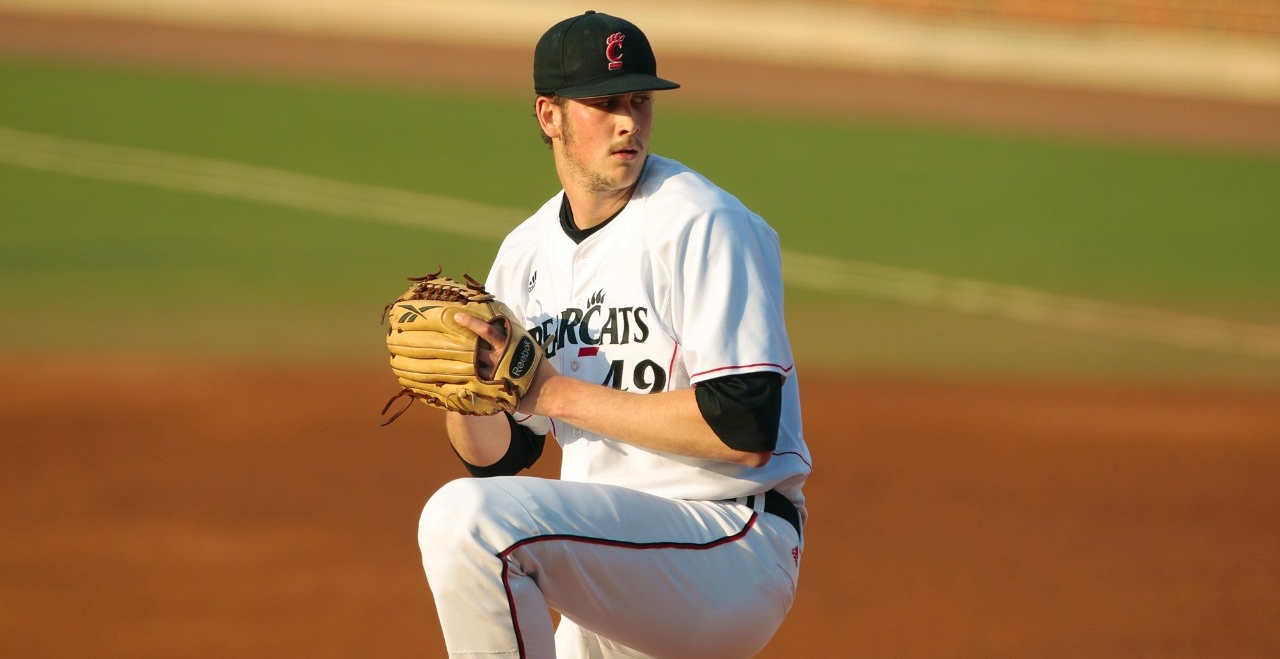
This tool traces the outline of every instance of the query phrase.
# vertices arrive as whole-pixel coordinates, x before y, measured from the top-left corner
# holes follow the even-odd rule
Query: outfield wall
[[[0,9],[165,21],[444,42],[531,44],[552,19],[580,12],[586,5],[624,15],[641,25],[666,52],[729,59],[762,59],[778,62],[828,65],[888,72],[928,73],[961,78],[1020,81],[1269,102],[1280,101],[1280,19],[1262,4],[1230,0],[1199,5],[1208,9],[1189,13],[1190,2],[1169,0],[1067,0],[1063,2],[992,0],[816,0],[802,2],[645,0],[618,5],[547,0],[0,0]]]

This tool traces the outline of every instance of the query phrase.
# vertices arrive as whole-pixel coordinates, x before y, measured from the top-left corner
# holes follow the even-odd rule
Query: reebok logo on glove
[[[511,363],[510,372],[512,378],[517,379],[522,379],[537,362],[535,351],[537,347],[530,337],[525,336],[520,338],[518,344],[515,348],[515,354]]]

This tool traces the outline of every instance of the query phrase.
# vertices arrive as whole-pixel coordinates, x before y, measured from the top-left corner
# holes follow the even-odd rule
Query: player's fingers
[[[486,380],[491,379],[496,370],[501,353],[505,346],[506,335],[504,327],[485,322],[466,313],[459,313],[454,316],[458,324],[477,334],[480,340],[476,356],[477,362],[475,366],[479,377]]]
[[[492,345],[497,346],[501,344],[505,338],[505,330],[500,324],[496,326],[486,322],[469,314],[459,312],[455,315],[455,319],[458,324],[475,333],[482,339]]]

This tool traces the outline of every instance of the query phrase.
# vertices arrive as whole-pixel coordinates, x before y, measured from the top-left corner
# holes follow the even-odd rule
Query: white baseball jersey
[[[557,194],[509,235],[499,250],[485,287],[512,308],[539,341],[555,337],[547,354],[560,373],[627,391],[645,393],[687,388],[699,382],[735,373],[774,372],[785,377],[779,436],[773,459],[762,469],[672,455],[639,448],[549,418],[518,418],[541,435],[551,431],[563,449],[562,480],[617,485],[674,499],[718,501],[778,489],[806,516],[801,488],[811,469],[811,459],[802,435],[798,385],[784,319],[780,248],[776,232],[737,199],[678,162],[650,154],[638,186],[628,204],[609,224],[577,244],[560,227],[561,194]]]
[[[541,342],[550,339],[549,358],[560,373],[637,393],[669,391],[730,374],[770,372],[785,375],[780,430],[773,459],[760,469],[645,450],[547,417],[518,419],[539,433],[552,432],[562,447],[562,476],[559,480],[520,476],[457,479],[438,490],[424,508],[419,527],[419,546],[450,656],[513,659],[742,659],[756,655],[775,633],[794,600],[803,550],[802,530],[778,504],[777,491],[795,503],[801,518],[807,518],[801,488],[810,471],[810,457],[801,433],[798,388],[783,317],[780,252],[776,233],[741,203],[680,163],[650,155],[639,183],[625,209],[578,244],[561,228],[559,194],[511,233],[502,246],[485,286],[518,314]],[[548,609],[560,612],[560,624],[554,628]]]

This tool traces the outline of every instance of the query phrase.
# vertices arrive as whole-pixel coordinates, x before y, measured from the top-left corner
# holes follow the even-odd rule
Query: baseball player
[[[650,42],[634,24],[607,14],[589,12],[557,23],[540,38],[534,54],[535,112],[563,189],[507,236],[497,254],[484,287],[509,307],[546,351],[530,387],[513,414],[445,416],[450,442],[472,477],[450,482],[433,495],[422,513],[418,541],[450,657],[727,659],[753,657],[772,638],[793,603],[801,561],[806,510],[802,489],[812,465],[802,434],[797,378],[784,321],[778,234],[739,201],[681,163],[649,153],[656,92],[680,86],[658,76]],[[563,448],[560,480],[515,475],[539,458],[548,434]],[[494,347],[485,360],[502,353],[507,337],[493,326],[460,313],[455,319]]]

